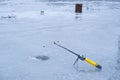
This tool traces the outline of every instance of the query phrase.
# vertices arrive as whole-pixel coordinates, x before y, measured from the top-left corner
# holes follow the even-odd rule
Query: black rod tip
[[[100,65],[95,66],[99,69],[102,69],[102,66]]]

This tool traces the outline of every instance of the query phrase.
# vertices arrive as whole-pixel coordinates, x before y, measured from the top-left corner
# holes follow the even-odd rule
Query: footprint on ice
[[[39,56],[35,56],[36,59],[44,61],[49,59],[49,57],[47,56],[41,55]]]

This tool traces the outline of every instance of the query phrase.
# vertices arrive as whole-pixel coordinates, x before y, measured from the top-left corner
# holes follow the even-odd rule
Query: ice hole
[[[41,56],[35,56],[35,58],[40,60],[44,61],[49,59],[49,57],[44,55],[39,55]]]

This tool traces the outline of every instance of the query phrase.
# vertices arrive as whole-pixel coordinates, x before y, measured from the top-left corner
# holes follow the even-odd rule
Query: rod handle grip
[[[92,60],[88,58],[85,58],[85,61],[90,64],[99,69],[102,69],[102,66],[98,64]]]

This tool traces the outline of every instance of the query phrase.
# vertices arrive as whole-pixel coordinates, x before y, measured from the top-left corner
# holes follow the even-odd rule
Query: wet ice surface
[[[119,80],[120,78],[120,38],[119,36],[118,43],[118,50],[116,63],[115,67],[115,71],[114,72],[108,80]]]
[[[13,2],[9,0],[4,1],[0,2],[0,80],[57,80],[112,80],[120,80],[120,66],[119,59],[120,59],[119,55],[120,51],[118,47],[120,32],[120,17],[119,19],[120,13],[120,2],[98,2],[94,1],[90,2],[82,2],[84,5],[82,14],[74,14],[74,4],[77,2],[45,2],[43,3],[39,2],[35,2],[27,0],[28,1],[21,0]],[[100,64],[103,68],[102,71],[98,71],[92,66],[79,60],[76,66],[78,71],[73,67],[73,63],[76,58],[74,55],[58,47],[53,44],[54,41],[59,41],[60,44],[74,51],[79,54],[84,55]],[[43,59],[43,57],[41,58],[41,55],[46,55],[44,56],[51,58],[45,61],[39,59]],[[44,15],[41,15],[41,11],[44,11]],[[37,57],[38,60],[33,59],[33,57]]]

